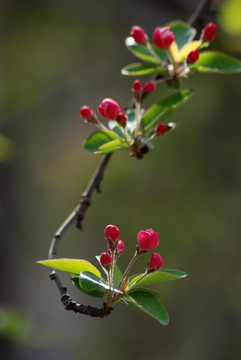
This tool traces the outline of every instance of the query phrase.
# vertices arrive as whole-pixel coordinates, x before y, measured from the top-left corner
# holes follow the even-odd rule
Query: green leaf
[[[95,151],[104,144],[116,139],[119,139],[118,135],[110,131],[97,131],[93,133],[85,140],[84,144],[84,148],[89,151]]]
[[[156,126],[161,122],[162,122],[174,112],[176,108],[184,103],[189,100],[192,95],[192,90],[183,90],[172,95],[164,99],[150,107],[144,114],[142,118],[140,123],[141,127],[143,133],[147,133],[153,131]]]
[[[144,75],[157,74],[165,72],[165,69],[161,67],[156,65],[152,65],[143,63],[135,63],[125,66],[121,71],[122,75],[135,76],[140,76]]]
[[[88,271],[86,271],[81,273],[80,274],[78,281],[79,279],[79,286],[80,290],[81,290],[88,295],[95,297],[101,298],[105,295],[106,285],[101,279],[102,278],[98,277],[94,274]]]
[[[41,260],[36,262],[43,265],[44,265],[48,267],[67,272],[71,274],[79,276],[80,273],[84,271],[89,271],[99,277],[101,277],[101,275],[98,269],[90,263],[88,261],[80,259],[60,258],[61,259],[57,259]]]
[[[187,274],[181,271],[177,270],[162,270],[160,271],[156,271],[147,275],[136,285],[137,287],[145,285],[149,285],[161,282],[173,280],[176,280],[184,278],[188,275]],[[141,274],[134,277],[132,277],[129,283],[129,286],[133,285],[143,274]]]
[[[175,41],[177,44],[179,51],[180,51],[183,46],[189,42],[193,40],[196,34],[196,30],[185,22],[177,21],[176,22],[172,22],[166,25],[170,26],[170,31],[172,31],[174,33],[175,37]]]
[[[102,288],[103,291],[108,290],[110,290],[110,288],[101,278],[96,276],[90,272],[86,271],[81,273],[80,272],[79,280],[79,284],[82,291],[88,294],[93,296],[97,296],[98,295],[93,295],[94,292],[100,288]],[[118,293],[123,294],[123,292],[118,289],[114,288],[113,289],[111,288],[112,291]],[[98,293],[99,292],[95,293],[98,294]]]
[[[191,67],[191,69],[193,69],[199,72],[206,72],[227,73],[236,73],[241,72],[241,62],[238,60],[228,55],[222,53],[210,51],[211,52],[205,52],[200,54],[198,61],[194,63]]]
[[[94,153],[100,155],[112,152],[118,150],[119,150],[130,147],[129,146],[129,143],[126,141],[120,140],[119,138],[115,140],[113,140],[104,144],[98,148]]]
[[[125,139],[124,130],[123,132],[123,127],[118,124],[115,120],[110,120],[108,123],[109,128],[116,134],[117,134],[118,137],[122,139]]]
[[[157,60],[154,58],[145,45],[139,44],[136,43],[133,37],[130,37],[126,38],[125,43],[129,51],[138,58],[144,61],[149,62],[154,64],[158,64]],[[155,52],[162,62],[166,62],[167,58],[167,52],[156,47],[152,45],[152,47]]]
[[[129,296],[125,298],[130,301],[140,309],[152,317],[157,320],[163,325],[167,325],[169,321],[168,315],[165,309],[162,304],[161,304],[157,294],[147,289],[136,289],[132,291],[131,290],[128,294]]]

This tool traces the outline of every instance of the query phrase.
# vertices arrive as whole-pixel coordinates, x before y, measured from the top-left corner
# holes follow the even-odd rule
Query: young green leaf
[[[191,98],[192,94],[192,90],[183,90],[172,95],[164,99],[150,107],[144,114],[142,118],[140,123],[143,134],[153,132],[158,123],[162,122],[174,112],[176,108],[184,103]]]
[[[48,267],[67,272],[68,273],[79,276],[80,273],[84,271],[89,271],[99,277],[101,277],[101,275],[98,269],[90,263],[88,261],[80,259],[60,258],[61,259],[57,259],[41,260],[36,262],[43,265],[44,265]]]
[[[144,61],[149,62],[154,64],[158,64],[158,62],[149,51],[145,45],[136,43],[133,37],[130,37],[126,38],[125,43],[129,51],[138,58]],[[167,58],[167,52],[158,48],[154,46],[152,46],[152,48],[155,52],[162,62],[166,62]]]
[[[157,294],[147,289],[136,289],[132,291],[130,291],[130,292],[126,298],[129,302],[130,301],[140,309],[158,321],[163,325],[167,325],[169,322],[168,314],[162,304],[161,304]]]
[[[192,27],[186,23],[181,21],[175,21],[177,22],[172,22],[166,25],[169,26],[170,26],[170,31],[172,31],[174,33],[175,37],[175,41],[177,44],[179,52],[183,46],[193,40],[196,34],[196,30]]]
[[[124,139],[125,139],[124,130],[123,132],[123,127],[118,124],[115,120],[111,120],[108,122],[108,126],[119,138]]]
[[[113,140],[119,139],[119,136],[116,134],[110,131],[97,131],[93,133],[85,140],[84,144],[84,148],[89,151],[95,151],[101,147],[103,145]]]
[[[184,278],[188,275],[187,274],[181,271],[177,270],[163,270],[159,271],[156,271],[145,276],[141,281],[137,283],[137,287],[145,285],[149,285],[161,282],[173,280],[176,280]],[[140,275],[132,276],[129,283],[129,287],[135,283],[138,279],[140,279],[143,274],[138,274]]]
[[[111,288],[99,277],[98,277],[92,273],[87,271],[80,273],[79,280],[79,284],[82,291],[88,294],[93,296],[97,296],[99,288],[102,288],[103,291],[107,290],[111,290],[109,289]],[[122,291],[119,290],[114,288],[115,289],[110,289],[114,292],[122,294]],[[92,294],[95,293],[95,295]]]
[[[118,150],[119,150],[130,147],[129,146],[129,144],[127,141],[119,140],[121,139],[117,139],[108,142],[99,147],[94,153],[100,155],[101,155],[112,152]]]
[[[205,52],[200,54],[199,59],[198,61],[194,63],[190,68],[199,72],[204,72],[225,73],[236,73],[241,72],[241,62],[238,60],[228,55],[222,53],[212,51],[208,52]]]
[[[133,63],[135,64],[130,64],[124,67],[121,71],[122,75],[133,76],[140,76],[153,74],[157,74],[164,73],[165,71],[165,69],[157,65],[152,65],[144,63]]]
[[[105,295],[106,285],[100,277],[98,277],[94,274],[88,271],[87,271],[80,273],[79,279],[76,278],[71,280],[75,282],[76,282],[76,279],[78,280],[79,284],[79,289],[88,295],[95,297],[101,298]]]

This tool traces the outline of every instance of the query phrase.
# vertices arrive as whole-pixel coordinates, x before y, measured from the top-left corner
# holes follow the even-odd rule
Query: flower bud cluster
[[[163,27],[156,27],[152,35],[152,38],[154,46],[162,50],[170,50],[171,45],[175,42],[175,36],[171,29],[170,25]],[[197,61],[199,57],[199,48],[202,44],[202,42],[209,42],[214,40],[217,31],[217,27],[215,23],[210,22],[202,30],[200,39],[199,43],[200,43],[198,47],[190,52],[187,56],[186,59],[187,64],[190,65]],[[136,43],[142,45],[146,46],[149,51],[153,54],[154,52],[154,56],[161,64],[161,60],[157,56],[153,50],[149,42],[148,36],[143,28],[137,26],[133,26],[130,32],[130,36],[133,37]],[[166,65],[168,68],[168,62]]]
[[[120,235],[120,232],[118,227],[114,225],[109,225],[105,228],[104,232],[107,242],[107,251],[101,253],[100,258],[100,264],[107,270],[108,274],[108,280],[111,285],[113,279],[110,277],[113,277],[113,267],[116,263],[119,256],[124,252],[125,248],[123,241],[119,239]],[[159,242],[159,237],[157,233],[151,228],[146,230],[140,230],[137,235],[137,244],[135,253],[127,269],[124,273],[122,280],[120,281],[119,288],[120,290],[124,285],[125,281],[129,276],[129,272],[132,265],[135,259],[140,255],[152,250],[158,246]],[[161,256],[157,253],[153,253],[150,258],[148,262],[146,270],[143,276],[151,272],[156,271],[160,269],[163,261]]]

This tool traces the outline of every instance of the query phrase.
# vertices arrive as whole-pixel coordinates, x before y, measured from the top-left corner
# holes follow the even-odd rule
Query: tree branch
[[[191,16],[189,18],[187,22],[187,23],[191,25],[195,25],[202,16],[207,12],[212,1],[213,0],[201,0],[198,4]]]

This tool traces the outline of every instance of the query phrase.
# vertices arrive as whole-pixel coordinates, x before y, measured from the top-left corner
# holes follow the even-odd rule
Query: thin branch
[[[195,25],[202,16],[207,12],[212,1],[213,0],[201,0],[198,4],[191,16],[189,18],[187,22],[187,23],[191,25]]]

